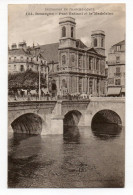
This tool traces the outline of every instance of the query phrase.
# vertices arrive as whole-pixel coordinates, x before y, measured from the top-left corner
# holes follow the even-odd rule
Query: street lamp
[[[41,93],[40,84],[40,62],[39,64],[39,102],[40,100]]]
[[[38,91],[39,95],[39,101],[41,98],[41,61],[42,63],[41,58],[41,53],[39,51],[39,54],[37,56],[37,61],[39,61],[39,93]]]
[[[42,57],[40,48],[39,46],[39,50],[37,56],[36,54],[37,60],[38,62],[39,60],[38,66],[39,64],[39,92],[38,90],[39,96],[39,101],[41,97],[41,61],[42,63],[41,57]],[[46,75],[47,85],[47,89],[48,87],[48,68],[47,61],[45,61],[46,63]]]
[[[41,80],[40,82],[41,78],[41,69],[40,65],[41,61],[40,60],[39,67],[39,99],[40,101],[41,93],[41,88],[40,90]],[[46,63],[46,80],[47,88],[47,92],[49,92],[48,85],[48,67],[47,63],[48,65],[47,61],[45,61]]]
[[[49,85],[48,80],[48,64],[46,60],[46,77],[47,89],[48,93],[49,92],[48,83]]]

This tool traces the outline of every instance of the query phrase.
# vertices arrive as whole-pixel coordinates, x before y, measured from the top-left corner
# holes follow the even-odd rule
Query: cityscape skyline
[[[27,42],[27,45],[32,46],[34,42],[35,46],[37,44],[41,45],[59,42],[60,35],[59,34],[59,18],[66,17],[60,14],[65,12],[53,11],[59,15],[49,16],[45,15],[25,15],[31,13],[33,14],[38,13],[44,13],[44,8],[50,8],[50,5],[33,5],[16,5],[15,7],[9,4],[8,10],[9,8],[8,25],[8,43],[10,48],[12,43],[18,43],[24,40]],[[83,9],[94,9],[95,13],[105,12],[108,13],[113,13],[113,15],[99,15],[87,16],[75,15],[69,16],[76,18],[76,27],[77,31],[76,38],[84,42],[88,47],[91,46],[91,41],[90,37],[92,30],[104,30],[106,35],[106,43],[105,41],[106,56],[111,46],[116,43],[125,39],[125,8],[124,4],[115,4],[115,6],[112,4],[97,4],[82,4]],[[70,7],[70,4],[66,5],[53,5],[53,8],[58,9],[69,7]],[[81,5],[77,4],[73,4],[73,9],[81,9]],[[46,13],[54,13],[47,10]],[[79,10],[78,13],[82,13]]]

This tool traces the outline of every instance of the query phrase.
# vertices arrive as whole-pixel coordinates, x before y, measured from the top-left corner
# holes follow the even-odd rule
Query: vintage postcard
[[[125,51],[125,32],[126,28],[125,23],[125,4],[105,4],[98,3],[94,4],[9,4],[8,7],[8,188],[123,188],[125,185]]]

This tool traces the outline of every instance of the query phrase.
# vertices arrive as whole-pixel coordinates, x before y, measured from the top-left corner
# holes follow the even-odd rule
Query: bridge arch
[[[18,133],[33,134],[41,134],[42,130],[46,124],[42,118],[42,117],[35,113],[25,113],[21,115],[14,120],[13,121],[11,124],[11,126],[13,130],[14,133]]]
[[[91,126],[91,125],[93,118],[99,111],[104,110],[110,110],[110,112],[114,112],[115,113],[120,117],[122,126],[126,125],[125,124],[125,114],[124,116],[125,111],[124,100],[118,99],[106,98],[102,99],[104,98],[95,98],[90,101],[90,103],[87,108],[85,114],[85,121],[86,125]]]
[[[82,116],[82,113],[80,111],[76,110],[70,110],[72,111],[68,111],[64,116],[63,124],[69,126],[78,126],[80,120]]]
[[[80,121],[82,118],[82,113],[80,111],[76,110],[70,110],[72,111],[68,111],[64,116],[63,123],[63,135],[64,141],[67,141],[67,143],[70,142],[74,142],[79,143],[80,139],[80,134],[78,126],[80,122]]]
[[[119,115],[115,112],[111,110],[105,109],[103,110],[101,110],[96,113],[93,117],[91,123],[91,128],[94,136],[95,136],[101,139],[111,139],[119,135],[122,129],[122,121]]]
[[[103,109],[98,111],[94,114],[93,115],[91,123],[91,127],[94,123],[110,123],[120,125],[122,125],[122,121],[121,118],[117,112],[109,109]]]

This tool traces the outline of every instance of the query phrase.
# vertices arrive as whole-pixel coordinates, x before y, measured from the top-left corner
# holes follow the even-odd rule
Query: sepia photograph
[[[99,3],[91,4],[9,4],[8,7],[8,69],[8,159],[8,188],[125,188],[125,77],[126,27],[125,23],[126,17],[126,9],[124,3]]]

